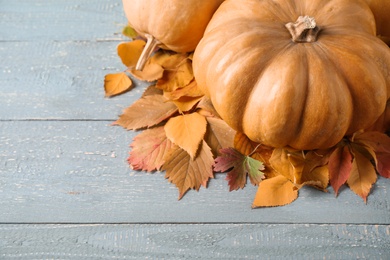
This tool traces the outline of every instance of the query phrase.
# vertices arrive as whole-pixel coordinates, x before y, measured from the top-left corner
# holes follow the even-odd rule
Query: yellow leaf
[[[377,174],[373,165],[369,159],[359,152],[355,150],[354,153],[354,160],[352,164],[352,169],[349,178],[347,179],[347,183],[351,190],[361,197],[362,197],[365,203],[370,192],[372,185],[376,182],[377,178]]]
[[[141,54],[146,43],[142,40],[134,40],[134,41],[122,43],[117,46],[117,49],[118,55],[121,59],[122,63],[127,67],[132,68],[130,67],[135,67]]]
[[[253,202],[252,208],[261,207],[267,207],[282,206],[290,203],[297,199],[298,195],[298,191],[294,184],[288,179],[282,175],[278,175],[278,176],[261,181],[258,188],[255,198]]]
[[[206,131],[207,123],[205,117],[197,113],[193,113],[189,114],[186,114],[170,118],[164,127],[167,136],[172,142],[180,147],[188,153],[193,160],[196,157],[198,149],[202,141]]]
[[[202,91],[199,89],[195,80],[194,79],[191,83],[186,86],[182,88],[180,88],[171,92],[164,92],[164,96],[169,99],[172,100],[177,100],[181,98],[182,97],[201,97],[204,95]]]
[[[199,154],[195,159],[192,159],[187,152],[176,146],[172,150],[164,159],[165,162],[162,168],[162,170],[166,171],[166,178],[177,186],[179,190],[179,199],[190,189],[199,190],[200,186],[206,187],[209,179],[214,177],[213,173],[212,166],[214,162],[213,155],[210,149],[205,141],[201,142]]]
[[[123,72],[120,73],[110,74],[105,75],[104,84],[105,94],[107,97],[111,97],[122,93],[131,89],[132,85],[132,82],[130,78]]]

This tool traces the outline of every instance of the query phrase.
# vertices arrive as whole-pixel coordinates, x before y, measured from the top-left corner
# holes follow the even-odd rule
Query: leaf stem
[[[142,71],[147,61],[151,55],[158,44],[160,44],[160,42],[151,35],[149,34],[145,34],[145,36],[147,40],[146,44],[140,56],[136,65],[136,70]]]

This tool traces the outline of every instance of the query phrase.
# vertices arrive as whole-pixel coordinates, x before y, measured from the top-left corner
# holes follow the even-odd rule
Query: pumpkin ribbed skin
[[[123,7],[127,18],[131,26],[142,36],[146,34],[150,34],[161,43],[158,47],[178,52],[189,52],[193,51],[203,35],[205,29],[214,12],[224,0],[123,0]]]
[[[388,0],[366,0],[374,15],[376,23],[377,33],[378,36],[389,45],[390,45],[390,1]]]
[[[388,47],[375,36],[375,25],[372,13],[364,1],[354,0],[249,0],[242,1],[226,0],[219,8],[208,25],[204,36],[195,51],[193,59],[194,74],[198,85],[211,100],[217,112],[234,129],[244,133],[254,141],[274,147],[283,147],[288,146],[298,149],[315,149],[332,147],[345,136],[372,125],[384,110],[390,87],[390,55]],[[294,43],[284,24],[295,22],[300,15],[308,15],[314,18],[321,29],[315,42],[307,43]]]

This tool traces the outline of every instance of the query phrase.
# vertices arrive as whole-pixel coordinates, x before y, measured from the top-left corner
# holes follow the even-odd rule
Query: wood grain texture
[[[0,259],[11,259],[157,259],[384,259],[390,259],[390,225],[369,226],[365,225],[289,225],[279,224],[275,225],[263,224],[226,224],[204,225],[198,225],[29,225],[0,225]]]
[[[368,199],[368,203],[364,204],[363,200],[347,188],[342,189],[337,199],[332,190],[326,193],[307,187],[303,188],[298,199],[290,205],[277,208],[250,209],[257,188],[250,185],[243,190],[229,193],[225,174],[216,174],[216,178],[210,181],[208,189],[202,188],[199,192],[189,191],[182,200],[178,201],[178,190],[164,178],[164,173],[147,174],[129,169],[126,161],[129,150],[129,145],[137,132],[125,130],[119,127],[109,126],[110,122],[100,121],[10,121],[0,123],[0,208],[8,210],[0,210],[0,222],[7,223],[176,223],[240,223],[244,222],[281,223],[357,223],[390,224],[390,204],[389,181],[383,178],[379,179]]]
[[[24,41],[63,41],[106,40],[119,38],[123,27],[127,22],[124,15],[121,1],[112,0],[108,1],[94,0],[83,1],[75,0],[57,1],[59,0],[14,0],[12,1],[0,0],[0,42],[9,41],[13,42]]]

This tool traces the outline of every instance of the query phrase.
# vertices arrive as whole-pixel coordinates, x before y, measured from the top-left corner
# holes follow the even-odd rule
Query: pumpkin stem
[[[291,35],[294,42],[301,43],[310,42],[314,42],[317,40],[317,36],[320,29],[316,24],[315,20],[313,17],[305,16],[299,16],[296,22],[292,22],[288,23],[285,25],[286,27],[289,31]]]
[[[147,61],[151,55],[158,44],[160,44],[160,42],[151,35],[147,34],[145,34],[145,36],[147,40],[146,44],[140,56],[136,65],[136,70],[142,71]]]

